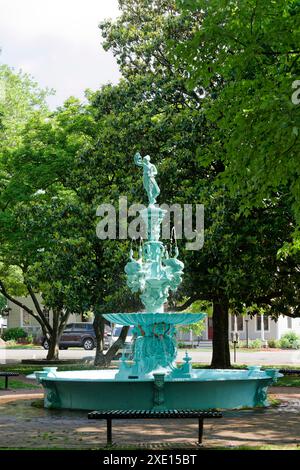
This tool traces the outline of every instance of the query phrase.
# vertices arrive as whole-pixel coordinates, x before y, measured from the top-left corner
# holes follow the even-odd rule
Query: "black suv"
[[[67,349],[70,347],[82,347],[86,350],[93,350],[95,346],[96,342],[95,331],[94,333],[93,323],[83,323],[72,323],[67,325],[60,339],[59,344],[59,349]],[[49,343],[45,336],[42,340],[42,345],[45,349],[49,349]]]

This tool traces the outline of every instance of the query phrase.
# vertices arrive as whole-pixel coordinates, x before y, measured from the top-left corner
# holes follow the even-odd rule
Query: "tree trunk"
[[[228,303],[225,301],[214,301],[213,304],[213,353],[211,365],[211,368],[216,368],[225,369],[231,367],[230,356],[229,340],[228,333],[228,318],[229,312]]]
[[[102,315],[97,313],[96,312],[93,324],[94,329],[96,338],[96,351],[94,363],[95,366],[100,366],[105,364],[104,343],[105,321]]]
[[[49,339],[49,347],[47,357],[46,359],[49,360],[58,360],[59,358],[59,342],[56,335],[52,334],[50,338]]]
[[[106,366],[107,365],[108,366],[116,355],[119,350],[123,347],[126,339],[129,328],[129,326],[123,326],[119,337],[112,345],[109,349],[105,355]]]
[[[112,345],[106,353],[104,353],[104,342],[105,320],[101,314],[95,314],[94,324],[93,322],[96,338],[96,352],[94,364],[96,366],[108,367],[120,348],[124,345],[127,335],[130,326],[123,326],[119,338]]]
[[[57,311],[53,311],[53,324],[51,333],[48,338],[49,344],[49,348],[46,360],[58,360],[59,358],[59,341],[60,337],[59,330],[59,324],[58,317],[59,319],[59,314]]]

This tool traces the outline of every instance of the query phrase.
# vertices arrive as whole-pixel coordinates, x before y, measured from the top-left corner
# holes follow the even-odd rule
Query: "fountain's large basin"
[[[155,407],[155,394],[157,390],[153,378],[134,379],[124,380],[114,378],[118,370],[103,370],[58,372],[49,370],[45,372],[35,373],[45,389],[45,406],[49,408],[78,409],[76,410],[135,409],[151,410]],[[164,399],[163,408],[170,409],[212,409],[216,408],[227,409],[246,407],[267,406],[267,388],[278,374],[276,370],[264,371],[253,368],[249,370],[194,370],[191,378],[165,378],[163,389],[163,395]]]

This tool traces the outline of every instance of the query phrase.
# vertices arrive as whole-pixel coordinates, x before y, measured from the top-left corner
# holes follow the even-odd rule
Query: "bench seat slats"
[[[19,373],[13,372],[0,372],[0,376],[3,377],[8,377],[19,376]]]
[[[163,418],[167,419],[186,418],[201,418],[205,419],[214,418],[222,418],[222,413],[218,411],[194,410],[106,410],[104,411],[95,411],[88,413],[88,418],[91,419],[135,419],[133,418],[142,419],[148,419]]]

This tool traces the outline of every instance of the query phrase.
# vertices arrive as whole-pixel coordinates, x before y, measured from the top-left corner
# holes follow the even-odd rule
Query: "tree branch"
[[[3,281],[0,280],[0,291],[4,296],[6,298],[10,301],[24,310],[34,318],[35,318],[37,322],[41,325],[41,326],[43,330],[43,326],[42,321],[39,317],[39,316],[34,313],[34,311],[20,301],[16,299],[8,293],[4,285]]]
[[[38,313],[39,316],[46,327],[50,334],[52,333],[52,328],[45,315],[44,316],[43,310],[42,310],[35,294],[33,291],[33,290],[29,283],[25,283],[26,286],[30,296]]]
[[[282,296],[282,292],[280,291],[275,291],[277,292],[273,292],[268,295],[260,296],[253,299],[253,303],[267,303],[271,301],[272,299],[277,298]]]
[[[200,300],[198,294],[197,296],[196,294],[192,296],[183,304],[174,308],[174,310],[179,312],[184,310],[194,303],[196,300]]]

